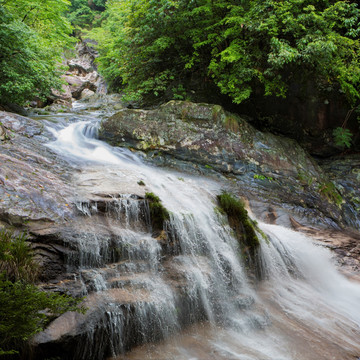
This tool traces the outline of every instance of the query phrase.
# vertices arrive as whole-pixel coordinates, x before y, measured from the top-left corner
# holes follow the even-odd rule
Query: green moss
[[[214,105],[212,109],[212,117],[213,121],[218,121],[220,115],[222,111],[222,107],[219,105]]]
[[[259,174],[254,174],[253,178],[255,179],[264,180],[270,181],[270,182],[274,180],[274,178],[267,176],[266,176]]]
[[[160,198],[153,193],[151,192],[147,192],[145,195],[145,199],[146,199],[152,202],[160,202]]]
[[[305,172],[301,170],[298,173],[298,178],[302,185],[307,186],[311,186],[315,180],[315,178]]]
[[[242,248],[247,252],[249,252],[250,256],[254,256],[256,251],[260,244],[260,242],[256,233],[256,223],[251,220],[248,215],[247,211],[244,206],[244,203],[229,193],[223,192],[222,194],[217,196],[219,206],[226,214],[228,218],[229,224],[234,231],[237,237]]]
[[[141,186],[145,186],[145,184],[143,180],[141,180],[136,183]]]
[[[230,131],[234,133],[238,133],[240,128],[239,125],[238,121],[235,117],[231,116],[226,116],[224,124],[225,128]]]
[[[161,231],[163,228],[164,223],[167,219],[168,221],[170,217],[168,210],[161,204],[161,202],[160,198],[153,193],[149,192],[145,194],[145,199],[148,201],[151,221],[151,223],[153,231]]]

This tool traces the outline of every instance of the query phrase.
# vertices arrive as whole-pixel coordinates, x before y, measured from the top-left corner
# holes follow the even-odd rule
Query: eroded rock
[[[187,171],[224,176],[230,181],[229,187],[236,188],[239,193],[249,199],[261,199],[282,209],[288,209],[289,213],[310,222],[335,227],[348,225],[360,229],[359,215],[356,211],[356,195],[352,200],[342,190],[332,183],[328,175],[309,154],[304,151],[294,140],[257,131],[242,118],[227,112],[220,105],[198,104],[181,101],[171,101],[157,109],[149,110],[124,109],[102,122],[99,136],[113,145],[130,147],[146,154],[147,159],[157,164]]]
[[[72,216],[71,203],[71,189],[66,182],[65,167],[43,144],[44,139],[42,135],[45,130],[41,122],[10,113],[0,112],[0,121],[11,140],[3,142],[0,147],[0,215],[2,219],[13,225],[21,225],[26,221],[34,221],[45,219],[52,222],[61,221]]]

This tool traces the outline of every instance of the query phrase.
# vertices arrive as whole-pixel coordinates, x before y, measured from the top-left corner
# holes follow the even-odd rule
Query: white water
[[[266,279],[256,284],[249,280],[240,258],[238,245],[229,228],[214,211],[216,195],[221,192],[221,184],[211,180],[168,171],[145,165],[137,156],[125,149],[114,148],[94,138],[96,134],[96,119],[73,123],[62,129],[51,129],[56,140],[47,145],[79,167],[97,169],[106,176],[110,171],[115,177],[130,173],[136,178],[145,182],[147,190],[156,194],[171,213],[171,220],[168,226],[168,232],[179,239],[180,254],[171,258],[171,266],[184,276],[184,285],[193,311],[204,312],[206,321],[200,325],[195,325],[157,345],[139,347],[120,359],[175,359],[180,360],[221,359],[264,360],[357,359],[360,355],[360,285],[351,282],[338,273],[332,262],[330,253],[302,235],[276,225],[259,224],[261,228],[269,237],[269,241],[262,240],[261,249],[261,260]],[[145,327],[151,312],[166,336],[180,331],[179,321],[175,304],[177,295],[168,283],[161,259],[159,243],[148,234],[132,232],[129,220],[123,227],[118,237],[119,247],[126,245],[131,260],[148,260],[151,264],[149,272],[136,278],[137,285],[148,292],[152,306],[142,305],[137,308],[137,315]],[[85,269],[101,262],[101,255],[109,244],[96,238],[80,239],[79,246],[86,253],[92,253],[83,261],[84,273],[93,278],[95,290],[101,292],[108,288],[105,273]],[[115,328],[120,327],[121,313],[111,312],[114,355],[121,349],[115,342],[122,342]],[[136,214],[136,204],[129,199],[130,210]],[[135,261],[127,266],[137,266]]]

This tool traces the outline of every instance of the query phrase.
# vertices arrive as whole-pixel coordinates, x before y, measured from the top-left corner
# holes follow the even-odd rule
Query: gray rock
[[[81,93],[80,99],[84,99],[92,97],[95,93],[95,92],[89,89],[84,89]]]
[[[39,121],[6,112],[0,112],[0,121],[12,141],[2,142],[0,149],[0,218],[13,225],[21,225],[26,221],[36,221],[42,219],[46,219],[54,222],[59,221],[71,216],[70,202],[71,187],[65,183],[66,176],[65,171],[66,167],[48,149],[43,146],[43,134],[45,130],[43,124]]]
[[[161,165],[174,167],[183,170],[187,167],[182,162],[195,163],[204,171],[210,173],[216,172],[226,176],[231,181],[228,187],[250,199],[259,199],[285,209],[297,216],[304,217],[304,221],[331,227],[350,226],[360,229],[359,214],[346,208],[354,209],[354,204],[359,194],[354,193],[354,201],[350,199],[345,185],[342,193],[316,161],[293,140],[258,131],[239,116],[226,112],[220,105],[198,104],[181,101],[172,101],[153,110],[123,109],[111,117],[103,121],[100,130],[100,138],[115,146],[126,146],[145,153],[147,159]]]

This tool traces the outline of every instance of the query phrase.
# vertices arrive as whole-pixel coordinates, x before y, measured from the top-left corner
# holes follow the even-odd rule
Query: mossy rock
[[[234,230],[236,236],[239,241],[240,246],[244,253],[249,254],[253,261],[255,260],[255,256],[260,243],[259,239],[256,233],[256,226],[255,222],[250,219],[242,201],[241,201],[228,193],[224,192],[217,196],[219,206],[227,216],[230,227]]]
[[[162,231],[164,226],[164,221],[169,220],[170,216],[168,211],[161,203],[161,202],[160,198],[153,193],[149,192],[145,194],[145,198],[148,202],[149,207],[151,224],[153,232],[157,232]]]

